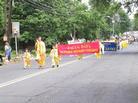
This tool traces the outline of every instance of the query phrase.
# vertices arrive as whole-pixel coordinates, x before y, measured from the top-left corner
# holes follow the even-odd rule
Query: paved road
[[[138,56],[138,43],[133,44],[135,45],[130,45],[129,48],[116,52],[108,52],[100,59],[96,59],[93,55],[89,56],[82,60],[75,60],[75,58],[66,57],[62,58],[64,59],[61,67],[57,69],[51,69],[49,64],[45,70],[38,70],[35,66],[28,70],[23,70],[21,64],[10,64],[10,67],[5,65],[5,69],[0,68],[0,103],[138,103],[138,64],[137,60]],[[10,84],[2,86],[2,83]],[[12,82],[6,82],[12,80]],[[38,75],[32,75],[37,74]]]

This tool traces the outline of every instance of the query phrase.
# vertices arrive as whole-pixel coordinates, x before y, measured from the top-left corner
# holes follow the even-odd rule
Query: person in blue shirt
[[[7,62],[8,60],[8,63],[11,59],[11,49],[12,51],[11,47],[7,41],[5,44],[5,56]]]

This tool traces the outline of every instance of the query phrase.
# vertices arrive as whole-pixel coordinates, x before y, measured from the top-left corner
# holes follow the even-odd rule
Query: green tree
[[[112,19],[117,12],[119,14],[121,19],[127,19],[124,21],[128,22],[127,16],[124,11],[120,11],[122,10],[118,8],[121,6],[117,3],[111,1],[113,0],[104,0],[106,1],[100,0],[102,1],[97,2],[97,0],[90,0],[91,8],[89,8],[83,4],[78,0],[33,0],[29,2],[27,1],[22,2],[16,1],[15,2],[15,6],[13,9],[12,13],[13,13],[12,17],[12,21],[19,21],[21,25],[21,35],[20,40],[21,44],[32,44],[35,40],[36,36],[40,35],[44,37],[43,38],[47,45],[51,45],[57,41],[61,42],[65,42],[70,39],[87,38],[85,39],[92,40],[98,38],[105,38],[109,37],[111,32],[112,32],[112,22],[111,17]],[[117,33],[125,31],[127,25],[126,24],[121,22],[119,24],[117,21],[116,26],[116,31]],[[106,17],[110,15],[110,19]]]
[[[110,0],[90,0],[91,8],[92,6],[92,12],[95,8],[98,11],[101,16],[100,24],[102,25],[99,25],[100,29],[100,31],[102,35],[101,35],[103,38],[108,37],[113,33],[113,24],[114,26],[115,34],[123,33],[124,32],[128,30],[130,26],[130,21],[127,14],[125,12],[121,7],[121,4],[117,2]],[[114,20],[114,25],[113,23]]]
[[[125,12],[124,10],[120,9],[118,10],[119,18],[119,19],[117,23],[116,24],[115,29],[117,34],[126,32],[127,30],[128,32],[131,26],[130,20],[128,16]]]
[[[0,0],[0,48],[2,51],[3,45],[2,47],[3,43],[2,41],[3,41],[4,27],[4,8],[3,4],[4,6],[4,1],[2,0]]]
[[[0,1],[0,35],[2,35],[4,26],[4,7],[3,6],[4,2],[1,0]]]
[[[134,16],[134,28],[132,29],[137,30],[138,30],[138,14],[137,12]]]

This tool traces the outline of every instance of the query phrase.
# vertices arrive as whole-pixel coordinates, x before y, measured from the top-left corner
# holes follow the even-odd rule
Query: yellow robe
[[[100,59],[102,56],[102,51],[101,50],[103,45],[100,41],[99,44],[99,52],[97,53],[95,53],[97,59]]]
[[[101,57],[101,53],[95,53],[97,59],[100,59]]]
[[[128,43],[127,40],[124,40],[124,42],[123,40],[121,44],[122,48],[127,48],[128,47]]]
[[[46,50],[45,43],[42,41],[37,41],[35,45],[36,54],[36,58],[38,62],[39,66],[44,66],[45,65],[46,55]]]
[[[25,52],[24,55],[24,65],[25,69],[26,67],[30,67],[31,65],[31,54],[29,52]]]
[[[81,54],[76,57],[80,60],[83,59],[83,55]]]
[[[60,59],[61,59],[59,55],[58,54],[58,50],[56,49],[52,49],[50,53],[50,55],[52,59],[52,65],[54,66],[55,65],[59,65]]]

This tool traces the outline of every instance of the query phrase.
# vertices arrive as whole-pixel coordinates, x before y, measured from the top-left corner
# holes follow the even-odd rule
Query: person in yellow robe
[[[126,40],[124,40],[122,44],[122,48],[127,48],[128,46],[128,41]]]
[[[28,68],[26,67],[31,67],[31,55],[29,51],[27,50],[29,49],[26,49],[23,56],[24,64],[24,69]]]
[[[42,40],[41,37],[38,37],[35,44],[36,58],[36,59],[38,63],[40,68],[44,67],[46,60],[46,48],[45,44]]]
[[[98,41],[99,43],[99,52],[97,53],[95,53],[97,59],[99,59],[103,56],[101,55],[104,54],[104,48],[103,50],[104,46],[100,41]]]
[[[128,40],[122,40],[120,43],[120,48],[123,49],[128,47]]]
[[[59,64],[61,59],[59,55],[58,54],[58,50],[57,45],[54,45],[50,53],[50,54],[52,61],[52,68],[57,67],[59,67]]]
[[[81,55],[77,55],[78,60],[84,59],[83,58],[83,54],[79,54]]]
[[[101,53],[99,52],[97,53],[95,53],[97,59],[100,59],[101,57]]]

